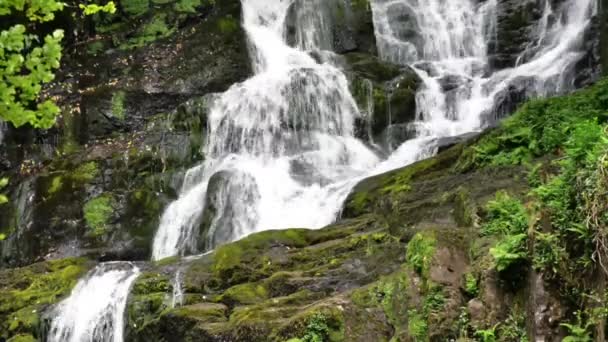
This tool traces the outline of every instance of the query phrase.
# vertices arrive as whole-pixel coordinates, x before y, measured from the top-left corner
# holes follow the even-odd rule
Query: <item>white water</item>
[[[173,289],[172,294],[171,307],[174,308],[183,305],[183,301],[184,293],[182,285],[182,269],[178,269],[172,282],[172,285]]]
[[[130,263],[120,262],[100,264],[79,281],[69,297],[57,305],[52,312],[54,316],[47,341],[52,342],[123,342],[124,312],[130,287],[139,274],[139,269]]]
[[[264,229],[295,227],[322,227],[333,220],[348,189],[343,184],[362,175],[380,161],[362,142],[354,138],[354,121],[360,114],[348,88],[347,80],[340,70],[329,64],[318,64],[304,50],[289,47],[284,40],[285,18],[291,1],[243,0],[244,26],[250,39],[255,75],[247,81],[233,86],[217,100],[210,112],[208,138],[205,149],[206,162],[189,172],[179,200],[171,204],[165,212],[155,239],[153,257],[155,259],[194,251],[209,181],[214,174],[224,171],[228,178],[222,181],[214,196],[218,213],[212,223],[207,244],[210,247]],[[298,45],[303,49],[325,44],[320,35],[299,29],[297,35]],[[304,11],[298,15],[312,29],[324,20],[313,16],[325,14],[303,3]]]
[[[215,102],[210,112],[205,152],[206,162],[188,171],[179,199],[170,205],[164,213],[154,242],[153,259],[196,252],[206,197],[212,198],[215,212],[203,245],[207,248],[262,230],[298,227],[320,228],[334,221],[347,194],[360,179],[406,165],[434,154],[436,139],[481,130],[496,103],[496,98],[512,84],[522,79],[527,81],[526,93],[530,96],[543,95],[569,90],[569,72],[581,56],[583,33],[596,7],[595,0],[568,0],[562,8],[545,7],[543,19],[539,21],[538,36],[518,59],[516,68],[489,73],[488,42],[496,36],[497,0],[487,0],[481,6],[470,0],[371,0],[379,52],[382,58],[395,63],[412,65],[423,80],[423,87],[417,95],[418,119],[412,124],[417,136],[396,149],[386,160],[382,160],[353,135],[354,122],[361,115],[352,98],[344,74],[328,63],[317,64],[304,50],[332,48],[326,36],[328,19],[320,1],[306,1],[298,5],[296,19],[296,49],[285,44],[285,19],[292,0],[242,0],[245,28],[249,37],[255,75],[243,83],[234,85]],[[408,7],[410,19],[418,26],[419,37],[416,41],[400,38],[400,32],[394,32],[388,18]],[[441,84],[446,77],[457,80],[451,90],[447,92]]]

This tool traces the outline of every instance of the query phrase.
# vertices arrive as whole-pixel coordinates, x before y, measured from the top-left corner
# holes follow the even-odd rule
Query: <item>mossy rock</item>
[[[92,265],[88,260],[80,258],[72,258],[39,263],[21,268],[0,270],[0,322],[1,338],[9,338],[21,335],[26,336],[30,334],[38,339],[41,335],[41,316],[46,308],[50,305],[57,303],[68,295],[81,276],[83,276]]]

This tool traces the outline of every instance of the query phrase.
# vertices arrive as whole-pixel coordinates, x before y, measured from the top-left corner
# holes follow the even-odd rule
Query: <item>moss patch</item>
[[[88,225],[91,229],[92,236],[100,236],[106,233],[109,223],[114,211],[113,205],[114,205],[113,198],[107,193],[87,202],[83,207],[84,217]]]

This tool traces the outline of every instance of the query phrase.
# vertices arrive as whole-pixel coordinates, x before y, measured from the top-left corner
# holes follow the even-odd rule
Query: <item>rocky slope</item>
[[[492,251],[502,239],[485,231],[494,218],[492,204],[504,197],[521,200],[530,211],[535,207],[531,190],[538,186],[529,180],[540,169],[547,178],[560,170],[552,161],[564,158],[561,144],[506,162],[482,159],[484,150],[498,156],[530,141],[504,127],[484,135],[442,142],[442,151],[434,158],[359,183],[347,201],[340,222],[318,231],[300,229],[265,232],[222,247],[211,254],[197,258],[164,260],[155,264],[147,262],[161,211],[177,195],[184,169],[204,159],[199,150],[205,138],[207,106],[210,97],[251,75],[246,38],[240,27],[240,4],[238,0],[207,2],[120,0],[121,16],[115,20],[99,17],[81,34],[91,38],[67,55],[58,82],[46,92],[62,105],[63,113],[57,128],[50,131],[10,130],[0,148],[0,173],[11,178],[7,193],[12,202],[0,208],[0,337],[15,341],[41,340],[48,328],[45,314],[53,304],[64,298],[82,275],[99,260],[133,260],[146,272],[135,283],[127,309],[127,341],[285,341],[293,338],[305,341],[409,341],[462,339],[515,341],[528,340],[560,341],[573,330],[560,323],[572,324],[600,342],[606,334],[602,306],[589,299],[603,296],[604,276],[592,259],[588,266],[570,266],[568,260],[586,255],[574,238],[564,238],[567,256],[547,268],[534,266],[536,229],[530,228],[526,257],[519,257],[505,271]],[[421,82],[411,70],[379,61],[376,54],[368,2],[367,1],[328,2],[332,14],[334,46],[360,108],[374,113],[372,121],[360,123],[359,136],[380,143],[385,149],[409,137],[404,125],[416,116],[414,95]],[[524,6],[531,1],[501,1],[496,66],[509,66],[521,49],[518,39],[537,17]],[[605,93],[608,89],[604,82],[581,94],[544,102],[546,106],[568,107],[563,103],[575,101],[589,116],[584,119],[606,124]],[[605,22],[601,11],[589,39],[590,57],[582,64],[577,82],[581,85],[594,81],[604,60]],[[181,273],[183,288],[182,306],[172,307],[176,271]],[[522,99],[514,88],[504,108],[509,113]],[[555,132],[557,140],[566,141],[572,129]],[[551,232],[551,218],[544,218],[546,232]],[[568,115],[554,120],[566,122]]]

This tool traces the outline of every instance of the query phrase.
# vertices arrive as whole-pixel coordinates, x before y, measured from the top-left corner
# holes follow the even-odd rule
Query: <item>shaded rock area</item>
[[[147,5],[136,21],[144,25],[154,19],[160,11],[174,13],[177,21],[172,33],[131,46],[124,45],[128,38],[118,35],[114,43],[105,41],[103,33],[96,36],[94,43],[106,42],[97,49],[77,49],[65,57],[56,82],[45,90],[45,96],[52,96],[62,108],[62,114],[55,128],[48,131],[34,131],[28,128],[9,129],[0,148],[0,173],[10,179],[7,195],[14,201],[0,208],[0,266],[18,266],[53,258],[84,255],[101,260],[143,260],[149,258],[152,239],[163,209],[179,192],[182,172],[203,159],[201,152],[206,126],[206,115],[214,93],[226,90],[230,85],[248,78],[251,72],[245,35],[239,23],[241,14],[240,1],[235,0],[209,5],[200,5],[185,15],[178,7],[181,2],[173,4],[174,12]],[[116,24],[128,31],[126,18]],[[114,29],[107,33],[114,37]]]
[[[370,0],[332,0],[326,1],[312,0],[295,0],[291,6],[286,22],[287,40],[290,45],[294,46],[299,43],[297,23],[300,28],[309,25],[316,25],[320,35],[316,38],[316,47],[342,54],[350,52],[357,52],[375,55],[377,51]],[[320,11],[322,15],[318,16]],[[307,12],[314,11],[314,13]]]
[[[357,53],[344,54],[344,69],[351,81],[351,91],[362,114],[362,120],[357,127],[357,136],[363,140],[373,143],[378,144],[387,152],[393,149],[404,141],[411,137],[411,131],[407,129],[409,123],[413,122],[416,118],[416,92],[423,83],[414,70],[409,67],[399,66],[382,61],[374,56]]]

